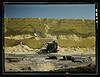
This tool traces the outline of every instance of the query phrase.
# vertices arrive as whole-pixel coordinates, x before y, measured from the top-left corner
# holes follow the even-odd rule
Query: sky
[[[20,5],[22,4],[18,5],[15,5],[5,4],[4,11],[4,17],[15,18],[47,18],[62,19],[90,19],[94,20],[95,18],[95,4],[53,4],[37,5],[27,5],[29,4],[25,5]]]

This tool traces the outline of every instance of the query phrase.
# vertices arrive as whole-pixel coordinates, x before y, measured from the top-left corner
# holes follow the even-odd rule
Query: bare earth
[[[58,57],[57,59],[45,59],[48,57],[34,57],[36,56],[28,57],[22,57],[22,56],[15,58],[17,57],[9,57],[5,55],[6,58],[5,63],[5,71],[8,72],[16,72],[31,71],[53,71],[57,70],[55,71],[60,70],[58,71],[62,70],[67,69],[65,70],[72,68],[82,67],[87,66],[90,64],[95,65],[95,57],[91,57],[92,61],[78,62],[73,62],[70,60],[62,60],[61,61],[62,57]],[[26,45],[20,45],[19,43],[19,45],[12,47],[6,47],[5,50],[5,54],[26,54],[24,55],[29,54],[36,54],[40,55],[37,53],[41,50],[39,49],[34,49],[30,48]],[[58,47],[58,51],[59,49],[58,53],[47,53],[50,54],[55,54],[66,55],[81,54],[90,54],[91,51],[91,54],[95,54],[95,48],[78,48],[80,47],[74,48],[64,48]],[[93,71],[95,70],[94,68]]]

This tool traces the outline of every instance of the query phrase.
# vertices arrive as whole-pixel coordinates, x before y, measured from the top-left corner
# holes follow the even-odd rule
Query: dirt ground
[[[93,68],[95,68],[95,61],[95,57],[91,57],[92,61],[90,63],[87,59],[85,62],[74,62],[71,60],[62,60],[62,57],[58,57],[57,59],[47,59],[47,57],[33,57],[35,56],[29,57],[13,57],[11,56],[9,57],[5,55],[5,71],[8,72],[23,72],[27,71],[25,72],[38,71],[59,71],[63,70],[62,71],[66,70],[66,72],[69,68],[70,70],[73,69],[71,70],[75,69],[73,70],[77,69],[77,71],[79,71],[79,69],[80,69],[80,71],[84,70],[83,69],[85,67],[89,67],[87,66],[91,67],[90,65],[94,66]],[[32,49],[25,45],[18,45],[14,47],[11,47],[5,48],[5,54],[26,54],[24,55],[31,54],[36,54],[40,55],[37,53],[41,50],[39,49]],[[58,47],[58,51],[59,49],[58,53],[48,53],[51,54],[58,54],[63,55],[67,54],[68,55],[77,54],[75,53],[80,54],[90,54],[89,51],[91,51],[91,54],[95,54],[94,50],[96,49],[94,48],[77,48],[79,47],[75,48],[64,48]],[[92,69],[92,71],[95,71],[95,69]],[[88,69],[89,68],[85,69],[87,71]],[[78,70],[77,68],[79,68]],[[81,70],[80,68],[82,68]]]
[[[52,71],[62,69],[66,69],[79,67],[88,66],[89,64],[93,64],[94,63],[84,62],[86,63],[77,62],[73,62],[69,60],[70,61],[66,60],[68,61],[64,60],[58,60],[52,59],[54,60],[50,59],[50,60],[43,58],[21,58],[17,59],[19,58],[8,59],[10,58],[6,59],[5,66],[5,71],[9,72],[12,71]]]

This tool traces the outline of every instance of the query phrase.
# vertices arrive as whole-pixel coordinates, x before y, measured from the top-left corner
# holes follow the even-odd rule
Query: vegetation
[[[73,35],[73,34],[77,36],[78,37],[83,38],[78,40],[80,41],[75,41],[74,37],[73,39],[57,39],[56,42],[57,42],[59,46],[64,47],[77,47],[75,46],[84,47],[94,47],[95,45],[95,38],[87,38],[90,37],[95,37],[95,22],[94,20],[90,20],[74,19],[56,19],[44,18],[38,19],[40,18],[5,18],[4,21],[4,27],[5,37],[8,36],[12,36],[10,35],[14,36],[18,35],[29,34],[33,36],[34,32],[34,29],[36,29],[40,36],[43,36],[41,37],[46,38],[46,30],[45,28],[47,24],[48,28],[49,26],[47,34],[52,34],[50,35],[59,37],[61,35]],[[27,45],[32,48],[42,48],[43,46],[42,42],[40,40],[36,40],[35,37],[34,38],[28,39],[17,40],[11,39],[5,39],[5,46],[11,46],[11,47],[16,45],[20,43],[22,40],[23,44]],[[47,42],[53,41],[53,39],[47,38],[48,39],[43,39]]]
[[[84,39],[80,39],[80,41],[76,41],[73,39],[63,40],[59,39],[61,40],[57,40],[58,45],[61,47],[77,47],[77,46],[81,48],[87,47],[91,48],[89,47],[94,47],[95,45],[95,39],[93,37],[92,39],[88,38],[82,38]]]
[[[10,39],[5,39],[5,46],[8,47],[16,46],[16,45],[20,44],[21,41],[23,45],[27,45],[31,48],[38,48],[36,49],[41,48],[43,47],[42,41],[41,43],[41,40],[29,39],[18,40]],[[48,42],[52,41],[52,39],[45,39],[46,42]]]
[[[56,40],[56,41],[60,47],[77,47],[78,46],[82,48],[87,47],[94,47],[95,45],[95,38],[90,38],[92,39],[88,38],[84,38],[79,41],[75,41],[74,39],[70,39],[66,40],[60,39]],[[21,41],[24,45],[27,45],[31,48],[40,48],[44,47],[41,41],[40,40],[30,39],[16,40],[9,39],[5,39],[5,43],[7,47],[12,46],[10,47],[17,45],[18,43],[19,45]],[[47,39],[43,40],[47,42],[46,43],[54,40],[52,39]]]
[[[70,35],[74,34],[78,36],[78,37],[82,37],[85,38],[91,36],[95,36],[95,33],[94,32],[84,33],[86,32],[82,33],[77,32],[75,29],[71,29],[65,30],[67,29],[63,29],[61,30],[55,31],[49,30],[49,32],[53,35],[57,35],[55,36],[62,35]]]
[[[53,19],[41,18],[42,19],[36,18],[5,18],[4,22],[5,28],[8,30],[5,32],[5,36],[14,35],[28,34],[28,33],[32,35],[33,35],[34,31],[35,28],[41,36],[44,37],[45,37],[45,32],[46,32],[45,28],[45,24],[47,24],[50,28],[48,32],[49,33],[53,35],[57,35],[56,36],[63,34],[65,35],[69,34],[72,35],[70,34],[75,34],[80,37],[82,37],[95,36],[95,21],[93,20],[84,20],[84,21],[81,19],[76,19],[78,20],[72,19],[59,19],[61,20],[57,19]]]

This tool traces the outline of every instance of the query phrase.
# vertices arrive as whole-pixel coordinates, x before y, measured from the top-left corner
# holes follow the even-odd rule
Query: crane
[[[57,50],[58,46],[56,42],[55,43],[55,39],[53,42],[50,42],[46,43],[38,33],[35,29],[34,32],[36,33],[35,36],[38,36],[42,42],[46,49],[43,49],[40,51],[48,53],[49,51],[50,53],[59,51],[60,50]]]

